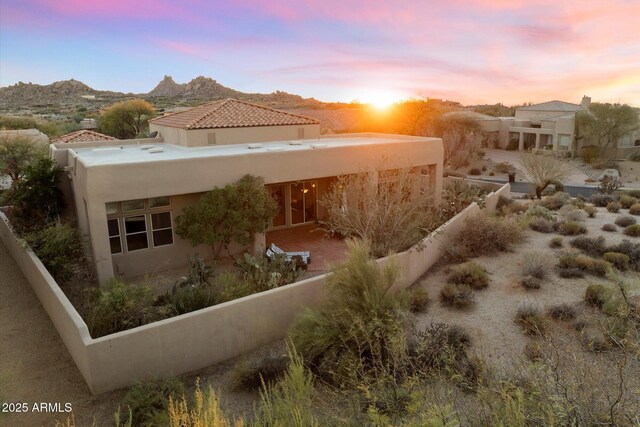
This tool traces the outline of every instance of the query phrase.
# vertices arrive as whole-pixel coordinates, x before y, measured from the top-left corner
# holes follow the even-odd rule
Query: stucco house
[[[411,167],[412,172],[421,176],[424,188],[433,192],[435,203],[442,188],[443,142],[438,138],[380,134],[349,134],[321,136],[317,120],[233,99],[208,103],[188,110],[156,118],[150,122],[150,130],[159,132],[154,139],[57,143],[51,145],[51,155],[65,170],[70,190],[68,197],[75,207],[79,229],[91,240],[87,254],[95,265],[100,284],[115,276],[129,277],[187,265],[188,256],[195,251],[190,243],[174,233],[175,218],[180,215],[184,207],[195,203],[204,192],[236,181],[247,173],[262,177],[269,192],[277,202],[279,209],[270,229],[290,228],[319,221],[326,215],[319,201],[337,176],[379,169],[384,158],[393,167]],[[264,251],[265,235],[257,235],[252,248],[237,247],[232,249],[239,252],[245,250]],[[210,248],[198,247],[198,253],[210,256]]]
[[[510,144],[517,146],[518,150],[539,149],[548,149],[569,155],[580,155],[583,147],[587,145],[588,141],[576,141],[575,134],[575,117],[578,112],[588,110],[591,101],[590,97],[584,96],[580,104],[577,104],[556,100],[520,107],[516,109],[515,117],[487,117],[479,119],[482,128],[489,138],[497,141],[500,148],[505,148]],[[640,134],[629,134],[617,141],[605,151],[604,156],[610,158],[625,158],[640,142]]]

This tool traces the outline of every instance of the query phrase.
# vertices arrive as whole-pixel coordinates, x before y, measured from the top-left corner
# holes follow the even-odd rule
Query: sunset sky
[[[168,73],[180,84],[202,74],[232,88],[249,92],[270,92],[281,90],[327,101],[379,101],[421,96],[456,100],[466,104],[503,102],[508,105],[557,99],[578,103],[584,93],[597,101],[621,102],[640,106],[640,0],[577,1],[475,0],[393,1],[371,0],[242,0],[0,0],[0,87],[23,81],[43,84],[74,78],[96,89],[135,92],[148,92]]]

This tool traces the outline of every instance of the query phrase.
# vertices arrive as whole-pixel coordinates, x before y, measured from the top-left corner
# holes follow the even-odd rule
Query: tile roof
[[[571,112],[575,112],[581,110],[581,106],[580,105],[557,100],[554,100],[545,102],[528,106],[519,107],[517,110],[532,111],[552,111]]]
[[[61,136],[53,140],[52,143],[64,143],[81,142],[109,140],[116,140],[116,138],[100,133],[90,130],[79,130]]]
[[[158,125],[186,129],[205,129],[262,126],[297,125],[319,124],[318,120],[234,99],[229,99],[214,101],[184,111],[152,119],[150,123]]]

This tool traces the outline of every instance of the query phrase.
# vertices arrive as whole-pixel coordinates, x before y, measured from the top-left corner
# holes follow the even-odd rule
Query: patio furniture
[[[267,248],[266,253],[267,257],[271,259],[276,255],[280,255],[285,256],[287,261],[297,260],[302,267],[306,269],[307,265],[311,263],[311,257],[310,252],[304,251],[286,252],[273,243]]]

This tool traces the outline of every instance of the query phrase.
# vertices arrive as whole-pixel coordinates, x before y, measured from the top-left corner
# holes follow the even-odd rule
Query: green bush
[[[640,161],[640,151],[634,151],[627,156],[628,159],[632,161]]]
[[[616,218],[615,223],[618,226],[623,227],[623,228],[637,223],[637,221],[634,216],[624,215]]]
[[[241,298],[254,293],[252,286],[243,279],[240,274],[233,272],[220,272],[215,277],[215,288],[218,294],[218,298],[219,304]]]
[[[466,284],[459,284],[449,283],[442,288],[440,295],[440,300],[443,305],[450,306],[457,308],[469,308],[474,302],[473,292],[470,286]]]
[[[577,269],[590,274],[602,277],[606,275],[609,269],[610,265],[609,263],[603,260],[595,259],[582,254],[578,255],[564,255],[560,257],[558,267],[561,269]]]
[[[453,267],[449,276],[449,282],[456,284],[465,284],[476,290],[486,288],[489,284],[489,277],[484,267],[472,261]]]
[[[563,246],[563,238],[561,237],[553,237],[549,242],[549,247],[552,248],[562,248]]]
[[[618,213],[621,208],[621,204],[616,201],[612,201],[608,203],[606,207],[608,211],[614,213]]]
[[[558,271],[558,275],[562,278],[582,278],[585,276],[585,272],[582,270],[578,268],[572,267],[566,267],[564,268],[560,268]]]
[[[640,236],[640,224],[634,224],[626,227],[625,228],[623,232],[624,232],[624,234],[632,237],[636,237]]]
[[[231,372],[231,384],[233,390],[258,390],[262,388],[263,384],[270,385],[284,376],[290,363],[290,359],[287,354],[283,354],[275,351],[270,351],[265,354],[255,357],[244,359],[235,364]]]
[[[543,336],[546,332],[546,323],[543,316],[539,313],[539,309],[532,305],[525,305],[518,308],[515,320],[521,327],[524,334],[532,336]]]
[[[549,311],[550,317],[556,320],[566,321],[573,320],[576,316],[576,310],[571,306],[565,303],[563,303],[552,307]]]
[[[609,224],[603,224],[602,229],[603,231],[612,232],[616,232],[617,230],[617,226],[614,224],[607,223]]]
[[[544,218],[533,218],[529,223],[529,228],[536,231],[543,233],[550,233],[554,231],[554,222]]]
[[[628,255],[620,253],[614,252],[606,252],[603,256],[604,260],[610,263],[619,270],[624,271],[628,269],[630,259]]]
[[[76,273],[81,270],[85,261],[81,239],[78,230],[66,224],[58,223],[25,235],[25,239],[29,245],[47,269],[57,282],[62,284],[71,280]]]
[[[636,203],[629,208],[629,214],[634,215],[640,215],[640,203]]]
[[[510,218],[501,218],[482,213],[466,219],[461,230],[459,237],[454,244],[450,245],[453,251],[458,251],[459,257],[472,257],[495,254],[496,252],[507,251],[511,249],[514,245],[524,240],[524,234],[522,229],[518,222]]]
[[[557,223],[557,230],[559,234],[565,235],[569,235],[573,236],[574,235],[584,234],[588,231],[585,226],[577,222],[573,221],[567,221],[565,222]]]
[[[535,205],[528,208],[525,213],[525,216],[530,217],[544,218],[545,219],[551,221],[554,219],[553,213],[548,209],[540,205]]]
[[[94,338],[137,327],[167,316],[159,307],[154,306],[154,293],[151,287],[131,285],[113,278],[105,287],[95,288],[88,291],[85,313],[83,317],[88,327],[90,334]]]
[[[593,204],[594,205],[598,207],[607,207],[608,204],[616,200],[617,199],[613,196],[614,195],[597,193],[592,195],[590,199]]]
[[[598,308],[602,308],[604,304],[608,302],[611,297],[611,293],[610,289],[603,285],[599,284],[594,284],[588,286],[585,292],[585,301],[589,304],[593,306]]]
[[[195,311],[215,305],[220,302],[215,291],[209,287],[195,287],[179,291],[170,296],[170,304],[175,315],[179,315]]]
[[[412,313],[420,313],[425,311],[427,306],[429,302],[429,295],[426,289],[422,287],[418,286],[411,289],[409,293],[409,308]]]
[[[175,378],[165,380],[135,384],[128,389],[123,400],[123,406],[128,408],[131,412],[131,421],[133,426],[139,426],[150,427],[169,424],[167,410],[170,396],[175,399],[184,394],[185,388],[182,382]]]
[[[607,250],[606,242],[604,236],[599,236],[596,238],[588,237],[584,236],[580,236],[572,240],[570,243],[571,246],[581,250],[589,255],[599,257],[603,255]]]
[[[637,203],[638,203],[638,198],[627,195],[622,195],[619,200],[619,202],[622,208],[627,209],[628,209],[633,205]]]
[[[570,198],[569,194],[562,192],[558,192],[553,195],[545,197],[541,200],[540,205],[550,210],[559,210],[565,205],[570,202],[571,198]]]
[[[245,253],[242,259],[235,262],[242,272],[244,277],[244,280],[252,286],[255,292],[260,292],[279,287],[294,282],[302,271],[295,259],[289,262],[284,255],[276,255],[270,259],[265,256],[255,257],[247,253]]]
[[[613,245],[608,248],[608,251],[613,252],[622,253],[628,256],[630,260],[631,266],[635,269],[637,269],[640,262],[640,244],[636,243],[632,243],[631,241],[625,239],[620,243]]]

